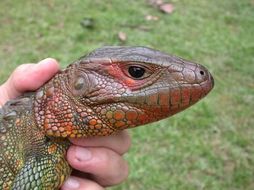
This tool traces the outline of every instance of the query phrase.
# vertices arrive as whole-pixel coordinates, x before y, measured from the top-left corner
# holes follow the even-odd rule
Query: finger
[[[124,131],[120,131],[120,132],[110,136],[104,137],[97,137],[79,138],[71,138],[70,140],[73,144],[85,147],[102,147],[109,148],[121,155],[127,152],[131,145],[131,140],[129,135],[127,131],[126,130]]]
[[[94,190],[104,190],[104,188],[100,186],[100,185],[93,181],[87,179],[83,179],[76,177],[71,176],[71,177],[68,178],[65,182],[61,188],[63,190],[81,190],[85,189]]]
[[[71,146],[68,151],[67,155],[67,159],[69,163],[73,168],[83,172],[91,174],[93,180],[98,182],[101,186],[110,186],[115,185],[120,183],[126,179],[128,175],[128,167],[127,163],[121,156],[110,149],[104,148],[85,148],[77,146]],[[87,176],[82,176],[85,177]]]
[[[1,95],[4,97],[0,97],[2,102],[4,102],[8,100],[16,97],[20,95],[26,91],[33,91],[37,89],[50,79],[53,76],[57,73],[59,69],[59,65],[56,60],[55,60],[51,58],[48,58],[41,61],[37,64],[24,64],[17,67],[8,80],[1,86],[0,87]]]

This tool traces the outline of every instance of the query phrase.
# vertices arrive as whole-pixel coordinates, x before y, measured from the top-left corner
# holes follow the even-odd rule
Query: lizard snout
[[[209,72],[204,66],[200,65],[197,65],[199,66],[195,69],[196,83],[200,83],[198,84],[208,81],[212,83],[212,87],[214,85],[214,81],[212,76]]]

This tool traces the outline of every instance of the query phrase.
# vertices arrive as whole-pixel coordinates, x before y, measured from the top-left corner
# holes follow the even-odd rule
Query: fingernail
[[[55,60],[51,58],[48,58],[44,59],[37,63],[40,65],[47,64],[51,62],[55,62]]]
[[[72,190],[73,189],[74,190],[79,188],[80,186],[80,184],[78,180],[72,177],[69,177],[65,182],[62,187],[64,189],[70,190],[68,189]]]
[[[85,148],[77,147],[75,149],[75,156],[77,160],[81,162],[83,161],[87,161],[92,158],[92,156],[91,151]]]

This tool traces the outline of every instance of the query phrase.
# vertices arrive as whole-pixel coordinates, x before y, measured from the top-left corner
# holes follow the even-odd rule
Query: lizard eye
[[[128,72],[130,75],[131,76],[134,78],[139,79],[143,77],[145,73],[145,69],[141,67],[135,66],[131,66],[128,68]]]
[[[151,75],[152,74],[150,70],[144,66],[134,65],[129,65],[126,69],[125,73],[130,77],[134,79],[140,80],[145,78]]]

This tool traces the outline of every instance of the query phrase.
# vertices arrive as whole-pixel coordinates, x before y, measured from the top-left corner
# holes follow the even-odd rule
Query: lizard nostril
[[[198,82],[200,83],[206,81],[209,79],[209,72],[205,69],[207,68],[202,67],[204,66],[199,65],[195,72],[197,79],[196,77],[197,81]]]

